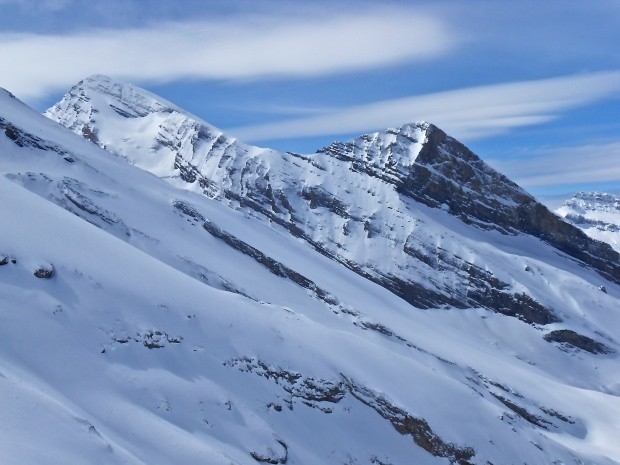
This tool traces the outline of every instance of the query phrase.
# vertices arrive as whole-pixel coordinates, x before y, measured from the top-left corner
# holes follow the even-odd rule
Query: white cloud
[[[229,129],[230,133],[246,141],[357,133],[401,125],[408,122],[423,120],[434,123],[451,135],[464,141],[482,138],[503,133],[515,128],[545,123],[558,117],[565,111],[620,93],[620,71],[613,71],[540,80],[519,82],[462,89],[383,101],[336,110],[321,115]]]
[[[40,96],[53,89],[66,88],[89,74],[100,73],[135,81],[162,81],[186,78],[221,79],[253,79],[269,77],[296,77],[319,76],[435,58],[453,49],[456,43],[447,26],[435,17],[405,8],[366,8],[353,11],[330,11],[329,15],[304,10],[302,14],[281,16],[257,12],[235,17],[215,17],[207,21],[162,24],[140,29],[116,30],[101,30],[68,35],[0,34],[0,84],[23,99]]]
[[[526,188],[579,184],[614,182],[620,182],[620,141],[605,143],[540,150],[535,156],[512,160],[495,160],[489,161],[492,165]]]

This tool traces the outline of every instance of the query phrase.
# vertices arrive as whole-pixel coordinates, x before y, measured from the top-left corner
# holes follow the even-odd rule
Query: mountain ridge
[[[598,240],[609,243],[616,251],[620,251],[620,195],[601,192],[580,192],[564,202],[564,204],[556,209],[557,213],[571,223],[580,228],[591,237]]]
[[[343,167],[333,156],[284,155],[284,169],[281,154],[269,151],[262,157],[225,152],[204,165],[232,176],[216,178],[214,198],[188,188],[178,172],[167,182],[128,163],[18,103],[4,99],[0,108],[0,195],[0,245],[1,345],[0,408],[8,413],[0,445],[11,465],[58,464],[83,461],[125,464],[204,463],[246,465],[264,463],[476,464],[577,462],[600,465],[620,463],[617,417],[620,413],[617,371],[620,286],[540,239],[528,234],[507,234],[468,222],[447,211],[399,194],[393,184],[348,168],[343,176],[324,176]],[[379,280],[407,278],[417,285],[413,306]],[[145,153],[154,148],[169,156],[177,144],[152,143],[173,126],[159,122]],[[286,225],[308,236],[300,241]],[[175,153],[164,168],[174,172]],[[262,198],[268,218],[256,209]],[[288,210],[283,198],[295,201]]]
[[[125,88],[137,100],[157,98],[152,93],[99,76],[78,83],[57,105],[47,111],[46,115],[78,133],[101,134],[99,145],[130,160],[134,164],[170,181],[175,185],[251,210],[303,237],[332,255],[338,255],[348,231],[361,222],[367,235],[374,234],[373,215],[386,216],[379,205],[359,209],[355,199],[349,200],[343,186],[353,189],[365,183],[366,174],[376,180],[370,190],[357,188],[356,199],[363,199],[377,191],[386,196],[392,188],[396,193],[388,203],[392,206],[406,203],[408,197],[431,207],[441,207],[464,222],[510,234],[531,234],[597,269],[615,282],[620,282],[620,255],[605,244],[592,241],[579,229],[561,220],[517,185],[485,164],[477,155],[433,125],[425,122],[405,124],[399,128],[363,135],[345,143],[337,142],[312,154],[283,153],[246,145],[199,119],[172,106],[148,115],[121,116],[116,110],[119,91],[99,93],[101,87]],[[318,224],[302,225],[305,220],[320,210],[341,218],[341,237],[317,238],[310,229],[316,229]],[[84,102],[99,102],[94,114],[91,108],[84,108]],[[123,136],[114,135],[123,126]],[[351,257],[341,257],[347,263]]]

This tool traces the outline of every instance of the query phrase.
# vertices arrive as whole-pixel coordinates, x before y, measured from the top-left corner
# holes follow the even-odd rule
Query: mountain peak
[[[87,88],[105,92],[114,89],[125,89],[144,94],[150,94],[155,99],[161,99],[160,97],[130,83],[110,77],[110,76],[102,74],[93,74],[83,79],[73,86],[72,89],[82,89]]]
[[[427,133],[433,126],[425,122],[408,123],[396,128],[388,128],[382,131],[365,134],[357,137],[347,142],[334,142],[328,146],[318,150],[317,154],[326,154],[344,162],[361,163],[370,174],[387,179],[399,179],[406,176],[421,150],[423,145],[427,139]]]
[[[86,102],[96,101],[97,108],[105,104],[113,109],[120,115],[128,118],[144,116],[150,113],[161,111],[172,111],[185,112],[172,103],[142,88],[116,80],[108,76],[100,74],[95,74],[84,79],[71,88],[62,100],[58,104],[47,110],[48,115],[53,112],[65,101],[70,101],[73,105],[76,99]]]
[[[615,250],[620,252],[620,195],[616,194],[596,192],[579,192],[569,199],[560,207],[555,211],[567,221],[582,229],[587,235],[595,239],[606,242],[612,246]]]
[[[126,159],[140,167],[165,177],[169,171],[174,169],[174,155],[171,161],[160,155],[157,149],[170,144],[173,138],[187,136],[185,142],[191,144],[193,131],[202,135],[210,134],[217,138],[223,133],[202,120],[163,98],[137,86],[119,81],[101,74],[96,74],[84,79],[71,88],[61,100],[46,111],[45,115],[107,150]],[[125,138],[119,131],[125,131],[124,126],[129,126],[128,133],[136,133],[136,137]],[[119,138],[130,144],[125,147],[117,147]],[[153,144],[153,139],[158,140],[158,144]]]
[[[93,74],[83,79],[81,82],[88,83],[100,83],[119,84],[123,84],[119,81],[115,80],[109,76],[108,75],[100,74]]]
[[[578,192],[573,198],[566,201],[565,204],[572,204],[581,203],[584,207],[593,209],[606,208],[611,208],[615,210],[620,210],[620,195],[602,192]]]
[[[246,145],[149,92],[128,84],[120,84],[106,77],[94,76],[73,88],[65,98],[47,112],[48,116],[110,151],[178,186],[201,193],[277,223],[347,263],[355,259],[346,255],[354,248],[347,236],[354,234],[385,238],[383,245],[397,249],[411,231],[407,220],[415,203],[442,210],[468,224],[484,230],[495,230],[505,234],[525,234],[537,237],[566,253],[593,266],[616,282],[620,282],[618,255],[609,246],[591,240],[579,229],[561,220],[515,183],[489,166],[464,145],[430,123],[420,121],[357,137],[347,142],[336,142],[310,155],[277,152]],[[367,258],[364,272],[382,281],[384,256],[376,257],[377,267]],[[403,265],[409,258],[395,256],[392,261]],[[400,294],[407,285],[392,286]],[[402,236],[391,232],[400,227]],[[416,290],[411,298],[418,299]]]
[[[68,94],[79,92],[91,94],[94,92],[118,97],[122,97],[123,92],[143,90],[135,87],[131,84],[116,80],[106,75],[100,74],[93,74],[80,81],[69,90]]]
[[[437,128],[435,125],[426,121],[420,120],[418,121],[411,122],[403,124],[399,127],[393,128],[389,128],[385,131],[395,132],[406,136],[410,136],[420,131],[432,131]]]

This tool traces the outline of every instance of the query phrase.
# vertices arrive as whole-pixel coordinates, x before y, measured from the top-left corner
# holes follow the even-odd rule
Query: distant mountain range
[[[572,198],[565,201],[563,205],[555,211],[569,222],[581,228],[589,236],[595,239],[609,243],[616,251],[620,251],[620,195],[606,193],[586,192],[582,192],[577,194]]]
[[[0,449],[8,465],[87,463],[126,464],[457,464],[620,464],[620,387],[619,380],[620,261],[616,242],[592,232],[617,213],[618,198],[578,196],[559,211],[567,222],[433,124],[418,122],[333,144],[312,154],[283,153],[247,145],[148,91],[99,75],[79,82],[42,117],[6,92],[0,92],[0,293],[1,299],[0,404],[3,415]]]

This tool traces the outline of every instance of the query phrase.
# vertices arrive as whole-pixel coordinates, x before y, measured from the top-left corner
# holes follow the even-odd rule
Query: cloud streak
[[[620,182],[620,141],[541,150],[534,157],[529,157],[512,160],[491,160],[491,164],[526,188],[533,188],[577,184]]]
[[[565,111],[620,94],[620,71],[613,71],[540,80],[519,82],[461,89],[389,100],[340,109],[320,115],[229,129],[230,133],[243,140],[254,141],[328,135],[348,134],[377,130],[419,120],[429,121],[437,125],[453,136],[466,141],[498,135],[519,127],[541,124],[557,118]]]
[[[303,15],[281,16],[257,12],[235,17],[218,17],[206,21],[160,24],[140,29],[104,30],[66,35],[0,34],[0,84],[22,98],[35,98],[55,89],[65,88],[90,74],[101,73],[124,79],[138,81],[170,81],[182,78],[194,78],[220,80],[326,76],[331,74],[377,68],[401,63],[432,59],[444,55],[455,48],[456,41],[445,24],[435,17],[404,8],[365,8],[355,11],[330,12],[329,16],[305,10]]]

